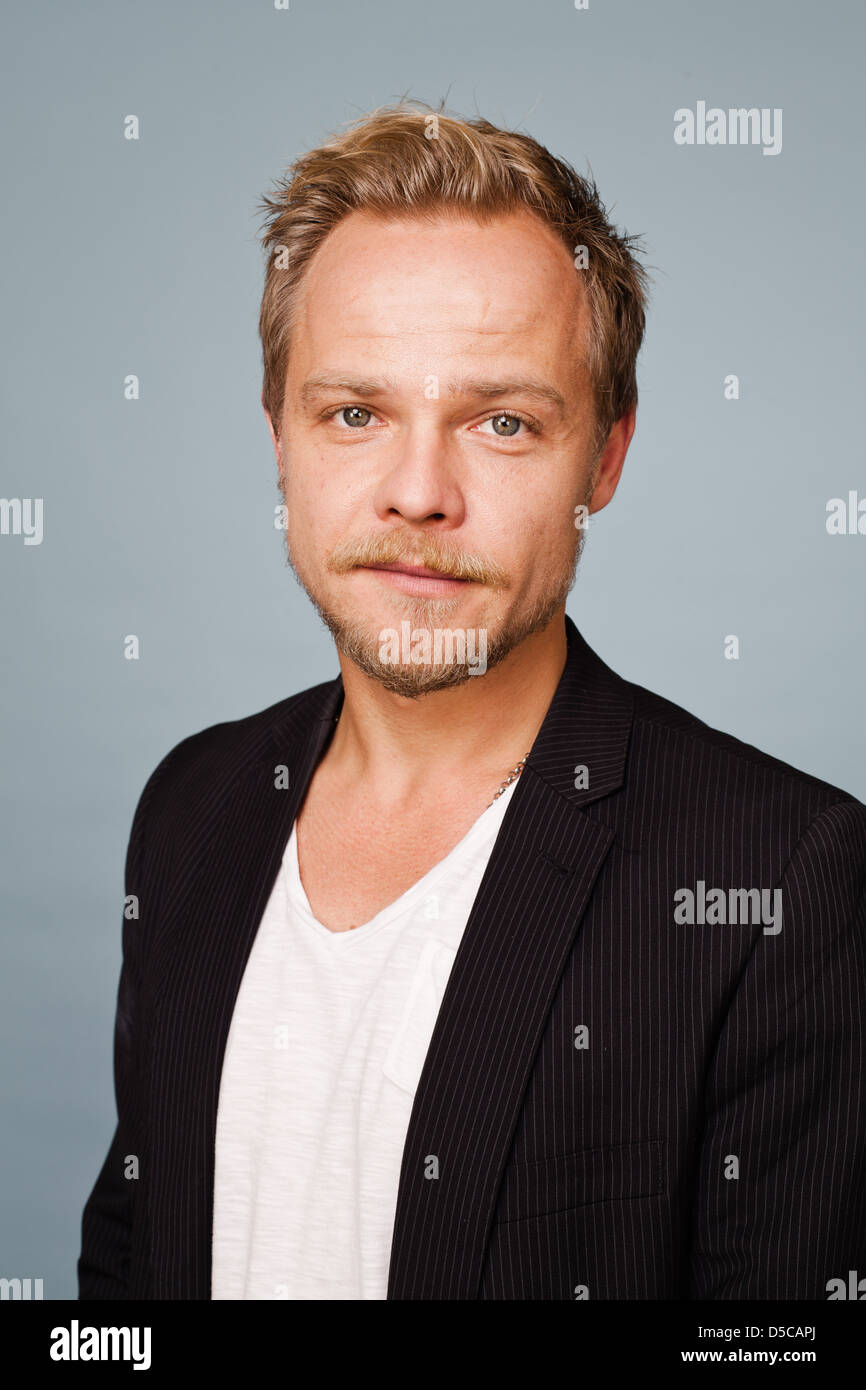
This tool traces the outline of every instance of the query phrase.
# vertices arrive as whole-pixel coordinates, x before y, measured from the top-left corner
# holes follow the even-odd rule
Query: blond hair
[[[614,422],[637,402],[636,361],[644,334],[648,279],[635,254],[638,238],[617,232],[609,221],[595,185],[527,135],[498,128],[486,120],[455,117],[416,101],[403,101],[361,117],[320,146],[298,157],[259,206],[266,216],[261,239],[268,259],[259,322],[263,353],[263,403],[279,433],[291,337],[299,299],[299,287],[311,258],[335,225],[355,209],[383,216],[433,218],[449,212],[485,220],[525,209],[535,214],[559,236],[578,266],[577,248],[585,248],[586,267],[574,271],[583,277],[591,313],[587,363],[595,397],[596,451],[602,447]]]

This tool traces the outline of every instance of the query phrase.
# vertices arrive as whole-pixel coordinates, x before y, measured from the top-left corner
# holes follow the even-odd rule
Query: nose
[[[427,421],[411,428],[393,442],[382,473],[375,485],[373,503],[377,516],[384,521],[399,519],[410,525],[437,523],[439,529],[450,529],[461,524],[465,516],[465,501],[459,481],[455,446],[434,422]]]

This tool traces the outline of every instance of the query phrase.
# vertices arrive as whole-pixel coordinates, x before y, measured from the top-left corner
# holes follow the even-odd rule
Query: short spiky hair
[[[265,217],[262,238],[268,261],[259,324],[264,364],[263,403],[279,433],[291,336],[303,277],[311,258],[335,225],[355,209],[387,217],[434,217],[448,212],[473,216],[481,221],[524,209],[534,213],[559,236],[573,258],[578,246],[586,247],[586,267],[574,272],[583,276],[592,319],[587,364],[595,392],[596,450],[601,448],[614,422],[637,402],[636,360],[644,334],[648,280],[635,256],[638,238],[618,233],[609,221],[593,180],[582,177],[529,136],[501,129],[481,118],[465,120],[419,102],[403,101],[367,114],[321,146],[299,157],[260,205]]]

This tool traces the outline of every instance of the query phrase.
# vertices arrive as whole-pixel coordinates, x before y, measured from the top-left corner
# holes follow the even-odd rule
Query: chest
[[[318,921],[333,931],[344,931],[363,924],[402,895],[452,851],[485,807],[472,801],[463,805],[444,809],[418,808],[410,814],[391,816],[360,802],[352,806],[339,806],[308,797],[297,822],[298,863],[302,883],[311,908]]]

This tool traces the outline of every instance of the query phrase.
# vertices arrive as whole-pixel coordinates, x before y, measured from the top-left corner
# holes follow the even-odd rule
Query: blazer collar
[[[585,806],[610,794],[622,785],[633,716],[634,701],[631,687],[601,660],[586,642],[570,617],[566,613],[567,659],[561,678],[530,754],[528,766],[571,806]],[[578,768],[586,768],[586,776],[578,775]]]

